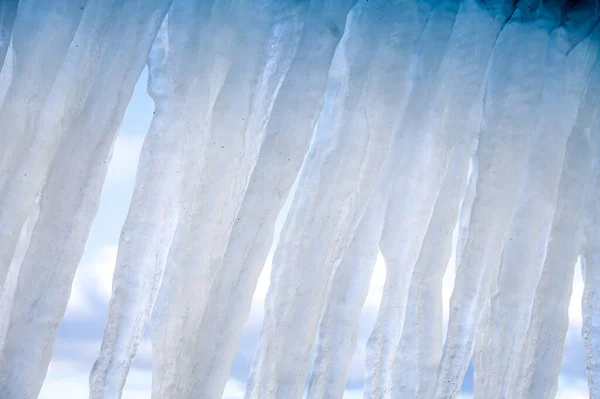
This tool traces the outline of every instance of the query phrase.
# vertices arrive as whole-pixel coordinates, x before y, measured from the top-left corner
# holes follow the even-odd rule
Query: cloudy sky
[[[68,309],[60,328],[54,351],[54,356],[40,398],[45,399],[80,399],[88,396],[88,375],[99,349],[104,326],[120,230],[127,213],[134,183],[139,152],[152,115],[153,103],[146,93],[146,74],[144,71],[139,81],[114,148],[114,152],[103,191],[99,210],[86,246],[86,250],[78,270],[73,287]],[[570,321],[557,399],[575,399],[588,398],[585,371],[585,357],[580,336],[582,281],[578,267],[569,312]],[[263,301],[269,285],[270,257],[262,274],[254,299],[250,316],[243,333],[224,395],[226,399],[242,398],[246,380],[259,337],[263,314]],[[385,277],[385,267],[380,257],[377,263],[366,303],[362,313],[357,350],[354,356],[344,399],[362,398],[364,353],[366,343],[376,316],[377,308]],[[151,348],[149,340],[145,340],[142,344],[126,385],[123,399],[149,398],[151,382]],[[454,277],[453,269],[449,268],[444,279],[444,298],[447,303],[451,293]],[[469,398],[472,391],[472,369],[468,370],[463,386],[462,398]]]

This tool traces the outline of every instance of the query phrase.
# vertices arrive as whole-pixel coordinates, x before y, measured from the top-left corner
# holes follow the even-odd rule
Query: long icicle
[[[153,310],[153,398],[221,397],[259,274],[279,226],[275,220],[291,190],[296,192],[275,253],[261,339],[248,384],[246,399],[300,399],[308,382],[308,399],[343,397],[360,315],[378,247],[386,258],[387,273],[381,307],[367,347],[366,398],[456,398],[474,352],[475,397],[533,399],[555,396],[568,323],[567,311],[577,256],[581,256],[585,282],[582,333],[587,356],[590,396],[599,396],[598,243],[596,220],[600,190],[600,119],[599,1],[519,0],[411,0],[375,2],[371,0],[17,0],[0,0],[0,239],[0,397],[33,398],[39,394],[76,269],[95,215],[114,141],[134,87],[167,9],[172,8],[149,55],[149,89],[157,110],[145,142],[131,208],[121,234],[109,313],[100,355],[90,377],[90,397],[118,399]],[[456,276],[446,343],[442,348],[441,282],[457,217],[459,221]],[[310,382],[304,378],[317,343]],[[469,181],[467,163],[470,158],[476,168]]]
[[[355,350],[360,318],[360,313],[366,299],[373,270],[379,251],[379,240],[383,223],[386,197],[377,195],[371,201],[357,228],[351,243],[335,273],[326,308],[320,323],[315,359],[313,364],[307,398],[312,399],[328,398],[333,399],[342,397],[345,389],[346,380],[349,369],[349,363]]]
[[[500,1],[482,5],[475,1],[461,3],[439,72],[439,86],[432,104],[431,117],[425,118],[425,124],[432,119],[435,124],[430,128],[439,139],[439,145],[446,143],[447,149],[429,163],[427,174],[434,179],[433,194],[435,199],[440,176],[449,173],[445,178],[430,221],[418,259],[412,260],[400,267],[405,268],[405,279],[409,278],[412,268],[412,263],[416,261],[408,300],[399,305],[400,311],[406,306],[408,314],[403,324],[418,327],[402,328],[402,335],[394,361],[392,382],[396,387],[393,393],[399,397],[409,396],[428,397],[433,385],[435,370],[441,354],[441,314],[436,316],[434,309],[441,305],[441,280],[449,259],[454,224],[458,216],[459,206],[467,181],[468,163],[478,129],[479,117],[478,107],[472,108],[481,97],[479,92],[487,63],[497,36],[512,10],[512,2]],[[465,214],[469,213],[470,205],[465,204]],[[412,218],[410,210],[403,219]],[[451,187],[447,184],[457,184]]]
[[[5,100],[4,99],[12,81],[14,68],[14,53],[12,44],[12,40],[11,40],[8,47],[4,63],[2,68],[0,71],[0,108]]]
[[[12,30],[16,14],[18,4],[18,0],[5,0],[0,3],[0,70],[2,69],[5,61],[5,57],[11,40]]]
[[[510,231],[505,243],[497,278],[497,287],[492,291],[488,323],[482,323],[479,333],[480,345],[477,349],[479,362],[475,363],[475,384],[474,397],[479,398],[506,398],[510,387],[510,369],[521,355],[521,344],[526,332],[534,297],[534,288],[540,276],[557,199],[560,173],[564,159],[567,139],[573,128],[579,103],[587,82],[587,77],[594,62],[598,49],[592,39],[571,51],[579,41],[586,37],[596,21],[592,17],[592,21],[577,21],[573,32],[573,26],[562,26],[554,32],[552,42],[549,48],[540,113],[545,116],[539,119],[535,136],[535,152],[530,157],[526,170],[526,178]]]
[[[36,206],[33,213],[29,216],[21,231],[18,244],[8,272],[6,280],[1,289],[0,296],[0,312],[4,315],[10,315],[15,297],[19,275],[19,271],[24,258],[31,241],[32,234],[39,215],[39,201],[36,201]],[[8,328],[10,317],[2,317],[0,320],[0,350],[4,345]]]
[[[407,102],[391,148],[381,180],[382,187],[389,188],[388,201],[380,243],[381,252],[386,262],[386,280],[376,323],[367,343],[366,366],[366,396],[375,398],[402,395],[400,386],[394,382],[393,363],[400,338],[410,278],[437,196],[447,164],[448,154],[452,147],[447,136],[442,136],[437,144],[434,140],[433,131],[429,129],[431,104],[439,86],[439,71],[453,27],[459,2],[448,0],[435,6],[419,39],[407,81],[410,91],[406,98]]]
[[[524,180],[524,170],[531,145],[531,138],[535,129],[544,76],[538,72],[544,68],[550,34],[557,22],[553,18],[545,19],[543,9],[531,12],[524,3],[520,5],[500,34],[494,48],[486,80],[483,114],[477,152],[478,168],[477,194],[473,206],[467,239],[463,253],[457,264],[455,287],[450,302],[450,315],[447,335],[438,372],[436,387],[436,398],[453,398],[457,396],[473,350],[475,333],[493,272],[499,262],[504,238],[507,234],[515,207],[518,193]]]
[[[425,236],[411,279],[404,325],[411,328],[403,328],[401,338],[398,345],[398,354],[394,360],[394,375],[403,379],[393,381],[400,386],[396,390],[406,395],[402,397],[429,398],[441,356],[443,343],[442,314],[442,280],[452,252],[452,237],[461,207],[461,199],[465,198],[465,212],[467,212],[474,195],[477,172],[475,168],[468,180],[469,160],[474,149],[475,139],[472,135],[464,135],[456,145]]]
[[[26,219],[35,205],[35,199],[60,138],[51,135],[53,122],[59,121],[67,111],[61,107],[69,89],[87,77],[85,71],[71,82],[63,82],[59,85],[53,85],[58,76],[80,21],[87,0],[22,0],[19,5],[18,14],[13,26],[12,41],[16,68],[0,110],[0,120],[11,122],[0,125],[0,135],[2,142],[0,146],[0,285],[4,281],[18,241],[19,233]],[[75,68],[77,64],[70,61],[68,65]]]
[[[207,144],[201,172],[197,177],[197,184],[191,197],[184,200],[185,212],[181,214],[169,256],[170,278],[166,283],[166,294],[161,325],[156,326],[154,339],[165,361],[157,371],[152,395],[158,398],[169,397],[198,397],[195,386],[198,377],[196,366],[202,359],[197,354],[199,340],[198,331],[208,302],[210,289],[220,265],[251,172],[258,154],[257,142],[261,143],[264,130],[264,122],[268,119],[275,97],[296,50],[303,20],[309,1],[288,1],[280,2],[267,0],[258,5],[252,3],[249,8],[241,7],[234,11],[240,31],[233,64],[214,105]]]
[[[52,345],[67,304],[75,271],[83,252],[87,236],[96,212],[112,145],[157,30],[170,4],[170,0],[115,2],[91,0],[82,20],[83,26],[102,26],[106,28],[90,31],[84,28],[75,35],[74,43],[85,43],[90,40],[97,41],[97,45],[87,50],[73,45],[66,61],[87,73],[74,80],[68,68],[61,72],[57,82],[71,82],[65,94],[50,95],[50,99],[64,100],[64,108],[70,109],[55,126],[48,126],[64,137],[51,165],[45,186],[41,193],[41,211],[20,269],[16,293],[5,342],[1,353],[0,392],[7,397],[37,397],[53,352]],[[58,101],[52,105],[60,106]]]
[[[326,84],[327,73],[336,47],[344,30],[346,17],[355,0],[328,0],[324,2],[311,2],[297,52],[275,101],[258,158],[234,225],[222,263],[210,292],[210,306],[206,309],[201,326],[197,333],[200,346],[198,352],[203,360],[197,367],[195,389],[201,397],[212,398],[221,397],[241,332],[250,310],[251,299],[273,238],[275,220],[291,188],[307,149],[321,106]]]
[[[6,94],[6,98],[0,109],[0,120],[11,120],[11,124],[0,127],[0,136],[3,140],[0,150],[0,190],[4,186],[8,174],[13,172],[34,133],[27,124],[27,120],[35,120],[43,108],[44,103],[62,66],[82,16],[87,0],[59,0],[50,2],[46,0],[21,0],[18,6],[18,14],[12,24],[12,36],[8,36],[11,40],[15,62],[19,66],[14,71],[14,75]],[[10,11],[5,16],[9,17]],[[60,23],[56,24],[57,19]]]
[[[302,394],[305,376],[330,284],[336,268],[349,245],[358,224],[374,191],[396,122],[394,117],[401,105],[402,83],[398,82],[388,48],[395,43],[390,25],[401,10],[402,4],[376,4],[362,0],[353,10],[344,36],[332,65],[332,74],[342,73],[343,78],[333,104],[334,123],[332,128],[325,131],[317,129],[314,142],[307,156],[295,196],[274,257],[271,281],[265,305],[265,315],[258,352],[254,361],[245,398],[299,398]]]
[[[214,7],[213,2],[200,2],[176,1],[172,6],[159,31],[148,60],[149,76],[148,89],[155,102],[155,113],[141,152],[136,183],[129,212],[122,231],[113,281],[113,288],[101,350],[90,376],[91,396],[100,398],[123,385],[131,363],[148,322],[166,262],[166,258],[175,230],[183,192],[181,184],[186,173],[185,155],[202,146],[203,142],[202,128],[231,63],[230,49],[227,44],[232,38],[231,30],[218,16],[227,13],[227,3],[222,8]],[[197,80],[198,75],[211,77]],[[154,201],[147,201],[147,197],[152,197]],[[221,59],[216,55],[221,51]]]
[[[597,135],[590,133],[600,130],[600,114],[598,104],[600,96],[600,59],[597,60],[589,76],[588,84],[580,105],[574,129],[568,141],[563,170],[560,179],[557,203],[540,279],[537,285],[528,328],[519,353],[518,365],[513,369],[510,397],[534,399],[544,397],[553,397],[556,393],[564,343],[568,322],[568,305],[571,294],[575,263],[581,248],[583,236],[582,223],[582,213],[587,200],[591,199],[599,177],[598,152],[600,148]]]
[[[388,182],[380,181],[375,195],[371,200],[348,249],[335,273],[326,307],[321,321],[317,347],[308,392],[308,398],[337,398],[342,396],[348,371],[349,363],[354,352],[359,324],[360,312],[365,301],[373,268],[379,251],[379,245],[388,196]],[[396,79],[402,81],[406,79],[415,45],[423,29],[431,11],[431,5],[427,2],[418,2],[409,0],[404,2],[400,27],[403,31],[398,35],[403,39],[389,50],[395,59],[397,74]]]
[[[590,398],[600,398],[600,311],[598,307],[600,303],[600,250],[600,238],[598,231],[597,221],[600,220],[598,213],[600,209],[600,192],[599,179],[596,183],[595,191],[591,195],[591,201],[586,207],[584,217],[584,240],[582,264],[585,284],[582,302],[582,315],[583,319],[582,336],[586,352],[588,383],[589,394]],[[600,154],[596,152],[595,156],[597,160]],[[595,79],[599,79],[596,74]]]
[[[589,398],[600,398],[600,308],[600,257],[600,240],[597,223],[600,217],[600,188],[599,179],[590,197],[591,201],[586,208],[584,222],[585,233],[583,250],[584,278],[585,283],[582,302],[582,315],[583,319],[582,334],[586,355]],[[596,158],[600,155],[596,153]]]

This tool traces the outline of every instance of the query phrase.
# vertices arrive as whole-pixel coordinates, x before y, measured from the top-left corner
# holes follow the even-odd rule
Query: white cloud
[[[581,271],[581,266],[579,260],[575,268],[575,273],[573,283],[573,290],[572,295],[570,301],[568,312],[569,317],[569,321],[572,327],[576,327],[579,331],[582,324],[582,314],[581,309],[584,286],[583,277]]]
[[[114,144],[112,156],[107,173],[105,184],[128,183],[133,182],[135,179],[140,152],[143,144],[144,137],[140,136],[125,136],[121,134],[117,138]]]
[[[343,399],[362,399],[363,397],[363,392],[360,390],[346,390],[343,395]]]
[[[91,300],[94,298],[100,298],[107,303],[111,295],[112,283],[112,278],[115,266],[117,251],[117,245],[106,245],[100,250],[98,255],[89,262],[82,262],[79,267],[75,276],[65,318],[72,319],[98,311],[98,309],[94,309]]]
[[[223,399],[243,399],[245,391],[245,385],[235,380],[229,379],[226,384],[223,395]]]
[[[447,326],[449,315],[449,309],[450,299],[454,288],[456,275],[456,264],[455,251],[453,251],[442,280],[442,309],[444,332]]]
[[[370,307],[376,312],[379,307],[380,303],[386,276],[386,271],[385,262],[381,253],[379,253],[374,267],[365,304],[365,307]]]
[[[272,250],[268,255],[264,266],[259,277],[257,284],[256,289],[253,296],[250,315],[248,319],[257,317],[262,320],[264,312],[264,304],[266,296],[270,283],[270,277],[272,268],[273,254]]]
[[[88,397],[87,373],[83,372],[77,363],[61,360],[61,361],[52,360],[43,386],[38,399],[53,399],[57,398],[70,399],[78,399]]]
[[[111,295],[112,280],[117,252],[118,235],[99,237],[96,231],[100,231],[110,225],[117,223],[116,229],[120,229],[121,222],[116,222],[115,209],[115,204],[111,204],[113,219],[109,220],[96,220],[90,234],[90,238],[95,237],[100,240],[101,248],[93,244],[91,248],[86,247],[86,251],[77,271],[73,284],[70,298],[65,318],[71,318],[97,311],[91,308],[90,297],[98,297],[107,302]],[[143,136],[129,136],[120,134],[116,139],[113,150],[113,155],[108,168],[103,194],[103,201],[108,194],[114,199],[128,203],[135,180],[140,151],[144,140]],[[106,211],[110,211],[105,203],[100,206],[99,215],[103,216]],[[125,190],[122,186],[127,186]],[[122,211],[126,212],[126,207]]]
[[[63,360],[53,360],[50,365],[45,383],[40,394],[39,399],[79,399],[89,397],[88,377],[88,373],[82,370],[81,364],[73,361]],[[151,396],[152,376],[150,370],[138,368],[134,366],[129,373],[122,397],[124,399],[147,399]],[[244,397],[245,385],[231,378],[227,383],[224,390],[223,399],[241,399]]]
[[[589,396],[587,385],[586,379],[579,379],[575,381],[568,381],[561,377],[559,377],[557,394],[555,399],[587,399]]]
[[[53,360],[50,365],[47,376],[38,399],[79,399],[89,397],[88,378],[87,370],[83,370],[80,363],[64,360]],[[150,397],[151,387],[151,371],[140,369],[135,367],[130,370],[125,388],[123,394],[123,399],[146,399]]]

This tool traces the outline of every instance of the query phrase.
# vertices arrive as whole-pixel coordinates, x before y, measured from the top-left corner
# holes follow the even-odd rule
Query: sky
[[[147,72],[144,70],[137,85],[115,144],[97,215],[87,242],[86,248],[75,278],[67,311],[60,327],[51,364],[39,399],[78,399],[88,397],[88,376],[99,350],[102,337],[121,227],[126,217],[134,184],[139,153],[152,116],[153,103],[146,91]],[[583,286],[580,268],[577,266],[569,312],[570,323],[565,346],[563,364],[559,380],[558,399],[582,399],[588,397],[585,371],[585,357],[581,335],[581,301]],[[271,260],[270,256],[261,275],[249,318],[242,335],[223,398],[228,399],[243,398],[245,384],[258,342],[262,322],[264,298],[268,289]],[[377,262],[366,302],[362,312],[356,352],[352,361],[344,399],[362,398],[365,346],[375,320],[385,277],[385,266],[380,256]],[[125,386],[124,399],[149,398],[151,385],[151,345],[149,339],[145,339],[141,345]],[[444,318],[448,313],[448,304],[454,280],[454,270],[452,260],[444,278],[443,296],[444,300]],[[470,367],[464,381],[460,399],[470,398],[473,384],[473,373]]]

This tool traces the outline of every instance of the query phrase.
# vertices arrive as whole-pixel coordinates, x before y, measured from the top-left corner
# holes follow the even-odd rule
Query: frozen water
[[[457,398],[469,364],[474,366],[474,398],[547,398],[556,395],[568,321],[567,312],[577,258],[585,265],[582,316],[590,398],[600,398],[600,237],[598,233],[600,172],[600,4],[595,0],[388,0],[0,0],[0,377],[0,398],[37,398],[52,358],[52,349],[96,212],[112,149],[134,87],[146,63],[149,71],[148,90],[155,107],[140,157],[132,200],[121,232],[103,340],[89,379],[90,399],[119,399],[144,334],[152,335],[152,398],[218,398],[224,395],[234,357],[270,247],[275,247],[261,335],[244,394],[247,399],[343,398],[355,349],[361,313],[379,252],[385,260],[386,275],[377,317],[365,348],[364,396],[370,399]],[[456,277],[446,327],[442,313],[442,280],[453,251],[456,255]],[[285,219],[280,234],[275,234],[278,215]]]

